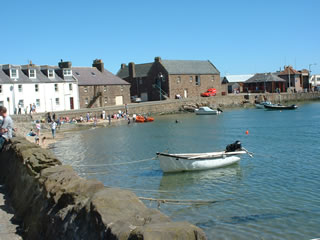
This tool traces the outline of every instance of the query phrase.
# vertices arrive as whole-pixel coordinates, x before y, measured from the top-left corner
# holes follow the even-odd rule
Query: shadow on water
[[[193,185],[203,184],[210,183],[210,185],[219,184],[217,183],[222,182],[231,181],[231,179],[241,179],[242,174],[241,171],[241,167],[237,164],[231,166],[223,168],[214,169],[203,171],[190,172],[168,173],[163,175],[159,186],[159,190],[178,190],[185,186],[189,188]]]

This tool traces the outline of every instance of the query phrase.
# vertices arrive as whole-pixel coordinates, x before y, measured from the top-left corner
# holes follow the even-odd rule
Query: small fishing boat
[[[139,122],[141,123],[142,122],[150,122],[154,121],[154,118],[150,117],[138,116],[136,116],[136,120],[134,121]]]
[[[241,147],[241,143],[237,140],[236,142],[227,146],[226,150],[217,152],[199,153],[187,153],[177,154],[161,153],[157,152],[157,156],[160,162],[160,166],[163,172],[167,173],[172,172],[194,171],[211,169],[218,168],[230,165],[236,163],[240,161],[239,155],[244,154],[248,154],[252,157],[253,155],[245,149]]]
[[[196,115],[216,115],[221,113],[221,111],[212,109],[209,107],[198,107],[200,108],[196,109],[195,110]]]
[[[260,109],[264,109],[264,106],[267,105],[271,105],[273,104],[269,101],[265,101],[263,102],[256,102],[255,104],[256,108]]]
[[[272,105],[267,105],[263,106],[266,108],[264,109],[271,110],[294,110],[298,108],[297,106],[293,104],[294,105],[286,106],[288,105],[274,104],[270,104]]]

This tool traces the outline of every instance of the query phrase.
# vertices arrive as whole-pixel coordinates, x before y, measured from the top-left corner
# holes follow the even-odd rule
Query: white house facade
[[[14,65],[8,64],[4,65],[0,65],[0,105],[5,106],[8,110],[9,114],[17,114],[20,106],[22,114],[30,112],[30,105],[36,105],[36,112],[47,112],[68,110],[75,109],[79,109],[79,101],[77,80],[72,75],[72,71],[71,66],[66,66],[62,65],[58,67],[46,66],[38,66],[31,63],[27,65]]]
[[[310,78],[310,83],[311,83],[313,87],[318,86],[320,86],[320,75],[312,75]]]

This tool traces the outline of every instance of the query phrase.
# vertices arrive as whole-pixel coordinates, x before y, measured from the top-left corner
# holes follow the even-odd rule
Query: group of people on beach
[[[24,111],[24,113],[27,114],[29,113],[31,115],[35,113],[36,113],[36,105],[35,103],[27,105],[25,105],[27,106],[23,109],[23,106],[20,102],[17,107],[16,109],[15,107],[15,113],[18,113],[16,114],[21,115],[22,113],[22,108]]]

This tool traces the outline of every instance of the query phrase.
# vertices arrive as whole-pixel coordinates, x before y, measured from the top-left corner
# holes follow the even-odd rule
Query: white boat
[[[256,108],[260,109],[264,109],[265,107],[265,105],[272,105],[272,103],[268,101],[263,101],[265,102],[256,102],[255,104]]]
[[[243,148],[239,147],[233,151],[207,152],[209,153],[189,153],[177,154],[161,153],[157,153],[158,158],[160,162],[160,166],[163,172],[167,173],[171,172],[194,171],[211,169],[218,168],[230,165],[236,163],[240,161],[239,155],[248,153],[252,158],[252,154]],[[233,145],[231,144],[227,146],[228,150],[228,146]],[[239,141],[240,147],[241,145]]]
[[[208,107],[198,107],[200,108],[196,109],[195,110],[196,115],[216,115],[221,113],[222,112],[218,110],[214,110]]]

